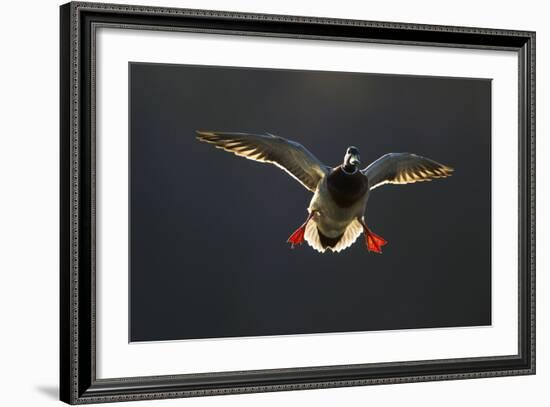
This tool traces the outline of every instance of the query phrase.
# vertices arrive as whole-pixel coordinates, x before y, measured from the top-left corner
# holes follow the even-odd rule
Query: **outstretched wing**
[[[232,133],[220,132],[198,131],[197,140],[213,144],[219,148],[245,158],[260,162],[273,164],[284,170],[309,190],[314,192],[319,182],[328,172],[328,167],[322,164],[315,156],[299,143],[284,138],[269,134],[261,135],[242,133]]]
[[[451,175],[454,169],[430,159],[409,153],[389,153],[374,161],[361,172],[368,177],[370,190],[372,190],[383,184],[405,184],[431,180],[437,178],[445,178]]]

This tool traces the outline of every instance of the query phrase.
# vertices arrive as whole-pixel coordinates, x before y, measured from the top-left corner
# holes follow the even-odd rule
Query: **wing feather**
[[[238,156],[259,162],[274,164],[284,170],[309,190],[314,192],[319,182],[328,172],[328,168],[301,144],[281,137],[269,134],[261,135],[256,134],[198,131],[197,140],[212,144],[217,148],[230,152]]]
[[[439,178],[445,178],[451,176],[454,169],[430,159],[410,153],[388,153],[375,161],[361,172],[368,177],[370,190],[372,190],[384,184],[405,184],[426,181]]]

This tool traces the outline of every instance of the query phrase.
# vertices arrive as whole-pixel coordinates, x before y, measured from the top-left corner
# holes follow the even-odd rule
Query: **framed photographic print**
[[[61,6],[61,362],[61,400],[73,404],[530,374],[535,374],[535,36],[533,32],[73,2]]]

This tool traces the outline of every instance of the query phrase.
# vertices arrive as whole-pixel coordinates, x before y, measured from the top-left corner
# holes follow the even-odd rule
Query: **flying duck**
[[[360,157],[359,150],[353,146],[347,148],[343,163],[333,168],[325,165],[301,144],[269,133],[261,134],[197,131],[197,139],[241,157],[264,163],[271,163],[284,170],[314,194],[308,208],[307,220],[286,240],[293,248],[306,240],[311,247],[321,253],[326,251],[339,252],[351,246],[357,239],[360,234],[364,233],[365,244],[369,252],[381,253],[387,241],[370,230],[365,223],[364,216],[367,201],[371,191],[384,184],[405,184],[447,177],[453,173],[453,169],[428,158],[409,153],[387,153],[360,171]]]

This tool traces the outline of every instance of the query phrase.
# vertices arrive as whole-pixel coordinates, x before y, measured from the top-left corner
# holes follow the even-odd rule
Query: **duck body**
[[[332,251],[340,251],[352,244],[362,232],[363,228],[360,222],[365,211],[369,193],[368,180],[359,170],[349,174],[339,165],[322,179],[309,204],[308,212],[313,215],[310,222],[314,224],[317,230],[317,235],[310,227],[306,226],[305,240],[317,251],[323,252],[328,249]]]
[[[262,163],[272,164],[283,170],[313,194],[308,209],[308,218],[287,240],[293,248],[307,241],[312,248],[321,253],[328,251],[339,252],[351,246],[362,233],[368,252],[382,253],[382,247],[388,242],[370,230],[365,223],[364,215],[368,198],[371,191],[384,184],[406,184],[448,177],[453,172],[452,168],[425,157],[410,153],[388,153],[382,156],[363,169],[359,170],[360,160],[359,150],[354,145],[347,148],[342,164],[332,168],[324,164],[300,143],[267,133],[261,134],[198,131],[197,139],[241,157]]]

